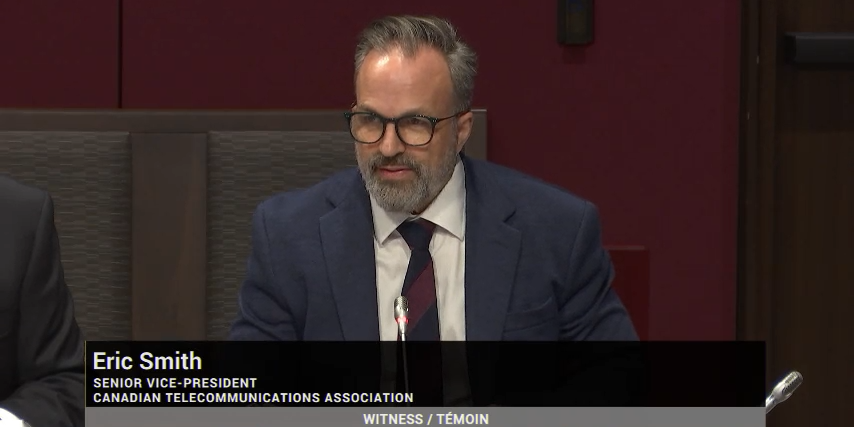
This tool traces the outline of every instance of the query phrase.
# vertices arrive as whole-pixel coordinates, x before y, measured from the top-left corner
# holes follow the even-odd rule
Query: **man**
[[[51,198],[45,192],[25,186],[0,175],[0,427],[28,425],[35,427],[67,427],[84,425],[84,369],[83,340],[74,316],[72,299],[64,278]]]
[[[253,218],[253,246],[246,279],[239,293],[239,312],[230,337],[237,340],[397,340],[398,334],[393,301],[402,294],[409,299],[409,340],[482,341],[515,340],[636,340],[636,335],[626,311],[610,286],[613,275],[611,262],[600,241],[600,227],[596,209],[588,202],[522,174],[460,154],[473,126],[471,107],[476,54],[460,40],[450,23],[436,18],[389,17],[373,23],[360,35],[355,62],[355,107],[346,114],[355,143],[358,169],[344,171],[308,189],[280,194],[260,204]]]

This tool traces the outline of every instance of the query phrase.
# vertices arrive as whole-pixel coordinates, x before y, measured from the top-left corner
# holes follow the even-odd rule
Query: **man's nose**
[[[393,157],[405,151],[405,144],[400,139],[397,133],[396,125],[393,123],[387,123],[383,138],[378,142],[380,151],[385,157]]]

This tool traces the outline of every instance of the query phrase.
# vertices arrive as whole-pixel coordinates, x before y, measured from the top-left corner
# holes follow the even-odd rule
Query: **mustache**
[[[420,169],[420,165],[412,159],[399,154],[393,157],[387,157],[380,154],[371,158],[367,165],[371,168],[392,167],[405,167],[416,171]]]

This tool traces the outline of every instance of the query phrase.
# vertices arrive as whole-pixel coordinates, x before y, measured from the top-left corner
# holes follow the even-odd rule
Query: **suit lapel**
[[[521,242],[521,232],[507,224],[506,220],[514,213],[515,208],[491,180],[484,170],[472,161],[464,157],[466,169],[466,270],[465,274],[466,310],[466,339],[472,341],[498,341],[502,339],[502,333],[516,274]]]
[[[379,341],[379,333],[376,285],[376,266],[373,242],[373,223],[368,195],[359,177],[353,179],[352,185],[345,184],[340,187],[337,193],[330,195],[330,200],[337,207],[320,219],[320,227],[321,239],[326,265],[345,341]]]

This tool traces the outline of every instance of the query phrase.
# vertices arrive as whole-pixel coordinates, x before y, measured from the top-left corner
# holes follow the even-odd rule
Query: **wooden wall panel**
[[[801,372],[805,380],[792,397],[768,415],[768,425],[776,427],[850,425],[854,409],[848,402],[854,397],[849,381],[854,375],[854,343],[849,325],[850,305],[854,298],[854,206],[854,102],[854,69],[846,64],[794,64],[788,61],[784,34],[791,32],[830,33],[854,31],[854,2],[833,0],[751,0],[745,3],[745,45],[742,147],[742,177],[738,335],[740,339],[765,341],[767,352],[767,388],[792,370]]]
[[[205,339],[206,239],[206,134],[181,134],[135,133],[131,135],[133,171],[132,235],[132,327],[134,340],[201,340]]]

